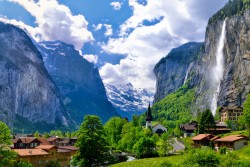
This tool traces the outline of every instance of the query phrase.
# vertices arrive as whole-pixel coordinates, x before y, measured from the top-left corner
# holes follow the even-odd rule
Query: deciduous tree
[[[105,140],[104,133],[104,129],[100,119],[98,116],[94,116],[88,115],[85,118],[78,131],[78,139],[76,143],[76,145],[79,149],[79,150],[73,160],[73,164],[80,167],[102,166],[107,163],[110,162],[111,158],[111,154],[109,153],[109,149],[107,141]]]
[[[243,119],[245,124],[246,124],[248,131],[248,135],[250,138],[250,94],[248,94],[246,99],[244,103],[243,104]]]

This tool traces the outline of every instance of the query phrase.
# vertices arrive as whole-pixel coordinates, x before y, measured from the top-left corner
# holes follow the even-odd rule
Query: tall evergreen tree
[[[78,131],[78,139],[76,143],[76,145],[79,149],[79,150],[73,160],[73,165],[75,165],[81,167],[82,167],[102,166],[106,164],[104,163],[110,162],[111,158],[112,158],[110,152],[109,154],[109,150],[107,142],[104,137],[104,129],[100,119],[98,116],[94,116],[88,115],[85,118]]]
[[[212,114],[212,112],[208,109],[207,108],[204,112],[203,111],[199,120],[199,125],[198,130],[199,128],[199,133],[204,133],[208,131],[210,130],[208,129],[215,128],[215,124],[214,117]]]

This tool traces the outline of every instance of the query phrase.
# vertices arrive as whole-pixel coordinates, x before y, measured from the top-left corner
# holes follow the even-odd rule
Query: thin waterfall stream
[[[213,70],[213,80],[215,87],[215,88],[212,99],[211,103],[211,107],[210,108],[214,116],[217,108],[217,105],[218,97],[220,90],[220,85],[223,78],[224,66],[224,54],[223,56],[224,43],[226,36],[226,20],[224,20],[221,33],[219,40],[219,41],[216,53],[216,64]]]

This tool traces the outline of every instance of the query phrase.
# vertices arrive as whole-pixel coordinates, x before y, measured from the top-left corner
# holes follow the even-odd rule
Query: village
[[[26,161],[37,167],[43,167],[47,166],[49,162],[53,161],[59,163],[63,167],[70,166],[72,158],[76,153],[80,149],[74,146],[77,141],[77,137],[69,138],[54,136],[50,136],[47,138],[41,136],[40,134],[38,138],[33,135],[15,134],[13,136],[12,144],[10,148],[18,154],[18,160]],[[243,113],[243,108],[238,106],[236,107],[223,107],[219,110],[220,116],[220,120],[215,122],[215,127],[208,129],[206,129],[206,133],[197,134],[197,130],[199,125],[197,121],[192,121],[186,124],[181,124],[179,128],[183,135],[181,138],[190,138],[193,142],[192,147],[197,148],[204,147],[212,147],[217,153],[221,148],[226,149],[226,151],[231,151],[240,149],[248,145],[249,137],[239,134],[223,136],[223,134],[229,134],[232,130],[225,124],[226,120],[230,120],[237,121]],[[168,131],[166,127],[158,123],[153,126],[152,123],[153,119],[150,106],[149,107],[146,113],[146,122],[145,129],[151,129],[154,134],[162,135]],[[169,151],[173,153],[177,151],[184,150],[185,148],[184,144],[182,144],[175,139],[175,141],[171,143],[173,147],[171,151]],[[118,162],[128,160],[125,158],[130,154],[123,153],[121,154],[113,154],[116,158]]]

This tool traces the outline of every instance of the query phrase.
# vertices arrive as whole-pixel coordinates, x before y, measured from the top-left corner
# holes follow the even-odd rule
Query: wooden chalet
[[[227,128],[227,124],[224,122],[218,122],[214,125],[216,126],[213,128],[206,129],[207,132],[214,135],[223,134],[232,132],[231,131],[231,129]]]
[[[248,144],[249,138],[245,136],[241,135],[229,135],[231,136],[222,137],[224,138],[217,139],[214,141],[215,145],[215,149],[218,151],[220,147],[226,147],[230,150],[237,150],[242,148]]]
[[[53,145],[59,146],[59,143],[63,141],[64,140],[58,137],[50,137],[46,140],[52,145]]]
[[[30,148],[34,148],[40,145],[42,142],[38,139],[34,137],[19,137],[21,138],[17,138],[13,140],[14,149],[21,149]]]
[[[21,160],[26,161],[32,164],[33,166],[38,167],[46,167],[50,161],[58,161],[59,163],[62,167],[66,167],[70,166],[70,162],[72,157],[78,149],[72,146],[58,147],[54,145],[40,145],[35,148],[29,149],[13,149],[18,155],[18,160]]]
[[[183,136],[186,137],[190,137],[195,135],[195,130],[196,130],[198,126],[198,122],[194,121],[192,121],[186,124],[181,124],[179,127],[182,132],[183,132]]]
[[[209,146],[211,141],[215,141],[214,140],[219,138],[219,137],[212,134],[200,134],[192,138],[193,142],[194,142],[194,146],[197,147],[205,146]]]

